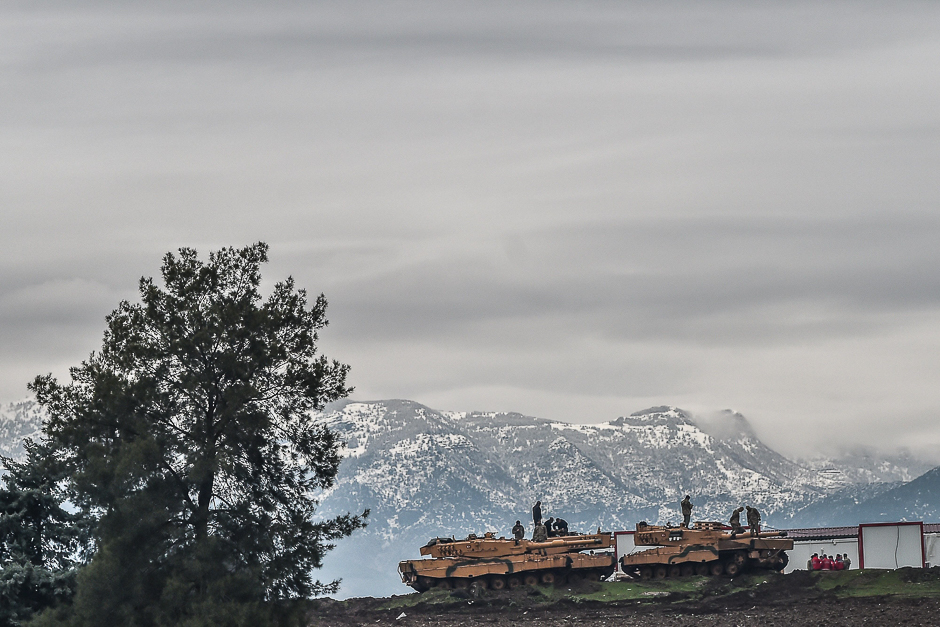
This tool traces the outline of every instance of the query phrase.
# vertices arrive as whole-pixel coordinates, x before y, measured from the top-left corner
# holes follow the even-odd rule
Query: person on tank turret
[[[740,522],[740,514],[744,511],[744,507],[737,507],[733,512],[730,518],[729,523],[731,527],[731,535],[733,539],[737,534],[742,534],[744,531],[742,526]]]
[[[516,540],[520,540],[524,538],[525,534],[525,528],[521,525],[521,521],[517,520],[514,526],[511,531],[511,532]]]
[[[541,502],[539,499],[532,508],[533,522],[535,526],[536,526],[542,523],[542,517]]]
[[[546,531],[548,537],[553,537],[555,534],[554,530],[553,525],[555,519],[553,517],[549,517],[544,524]]]
[[[557,518],[554,523],[554,527],[556,531],[556,536],[567,536],[569,532],[568,525],[567,521],[561,518]]]
[[[686,528],[690,528],[689,527],[693,505],[690,499],[690,495],[686,495],[680,504],[683,517],[683,522],[682,526]]]
[[[548,537],[546,527],[540,522],[535,525],[535,531],[534,529],[532,540],[535,542],[544,542],[548,540]]]
[[[747,513],[747,520],[751,536],[758,536],[760,532],[760,528],[761,516],[759,511],[755,508],[746,505]]]

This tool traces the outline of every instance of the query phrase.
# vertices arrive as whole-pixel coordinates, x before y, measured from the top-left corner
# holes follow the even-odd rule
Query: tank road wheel
[[[777,569],[782,573],[787,566],[789,562],[789,558],[786,552],[781,551],[778,558],[778,564]]]
[[[727,576],[733,577],[741,572],[741,568],[736,561],[730,561],[724,564],[724,571]]]
[[[695,566],[693,563],[688,562],[681,564],[680,571],[680,575],[683,577],[689,577],[695,575]]]
[[[744,552],[735,552],[733,558],[734,563],[739,567],[739,569],[743,568],[747,560],[747,558]]]
[[[511,576],[507,578],[507,587],[512,590],[519,588],[521,584],[521,579],[517,576]]]
[[[642,566],[639,571],[641,580],[648,580],[652,578],[653,572],[651,567],[647,565],[648,566]]]
[[[709,567],[707,563],[703,562],[695,565],[695,574],[698,576],[707,576],[709,573]]]
[[[452,584],[454,589],[460,590],[464,590],[469,588],[469,580],[465,578],[453,578]]]
[[[539,582],[539,577],[534,573],[526,573],[523,577],[523,581],[524,585],[529,586],[536,586]]]
[[[673,564],[668,567],[668,577],[672,578],[676,578],[680,576],[681,572],[681,567],[677,564]]]
[[[552,585],[556,583],[556,576],[554,572],[550,571],[546,571],[541,574],[541,583],[548,585]]]
[[[719,576],[723,574],[724,570],[723,564],[719,561],[714,561],[709,564],[709,574],[713,576]]]
[[[493,590],[504,590],[507,586],[507,579],[501,576],[495,575],[490,578],[489,583],[489,587]]]
[[[448,579],[438,579],[435,588],[445,590],[450,589],[453,587],[451,583]]]
[[[474,597],[478,597],[488,588],[486,579],[482,578],[476,578],[471,581],[469,587],[471,593]]]
[[[653,570],[653,577],[656,579],[664,579],[667,575],[667,567],[661,564],[655,566]]]

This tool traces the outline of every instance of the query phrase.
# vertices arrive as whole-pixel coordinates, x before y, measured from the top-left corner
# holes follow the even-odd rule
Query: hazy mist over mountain
[[[331,325],[321,337],[325,354],[350,364],[357,398],[417,398],[435,407],[513,411],[574,423],[605,422],[635,408],[674,404],[700,415],[729,406],[749,417],[760,438],[793,458],[877,443],[922,454],[940,449],[940,209],[940,79],[940,4],[927,2],[712,1],[707,3],[578,1],[296,2],[204,4],[173,1],[12,2],[0,5],[0,204],[5,208],[0,244],[0,402],[19,400],[33,376],[51,371],[62,377],[100,344],[104,318],[122,298],[134,298],[138,278],[156,274],[163,253],[188,245],[204,251],[263,240],[271,245],[270,277],[294,276],[299,286],[328,297]]]

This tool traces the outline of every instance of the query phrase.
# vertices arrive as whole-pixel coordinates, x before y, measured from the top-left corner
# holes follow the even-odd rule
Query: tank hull
[[[520,585],[550,584],[588,579],[599,580],[610,576],[615,569],[615,556],[608,552],[579,552],[586,548],[609,548],[612,544],[609,534],[556,539],[541,543],[507,540],[459,541],[446,544],[423,547],[422,553],[433,555],[430,559],[407,560],[399,563],[399,571],[403,583],[419,591],[425,591],[431,588],[460,588],[474,586],[492,589],[514,588]]]
[[[637,528],[637,546],[651,546],[652,548],[625,555],[620,560],[621,568],[626,575],[644,579],[697,575],[724,575],[733,576],[749,570],[782,570],[788,562],[786,551],[793,549],[793,541],[773,532],[754,536],[746,535],[732,536],[715,527],[716,523],[701,523],[703,527],[688,529],[667,528],[646,526]]]

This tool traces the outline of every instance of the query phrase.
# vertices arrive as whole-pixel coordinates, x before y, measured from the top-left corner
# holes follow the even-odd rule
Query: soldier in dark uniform
[[[514,527],[512,528],[511,532],[516,540],[520,540],[524,538],[525,534],[525,528],[521,525],[521,521],[517,520]]]
[[[541,524],[542,520],[541,502],[539,499],[533,507],[532,512],[534,525],[538,526],[537,525]]]
[[[546,532],[548,537],[553,537],[555,534],[553,527],[553,523],[555,519],[553,517],[549,517],[545,523]]]
[[[544,525],[540,522],[535,525],[535,527],[532,538],[534,542],[545,542],[548,538],[546,529]]]
[[[748,526],[750,527],[750,536],[757,536],[760,532],[760,526],[761,516],[758,510],[746,505]]]
[[[689,528],[690,521],[693,505],[690,499],[690,495],[686,495],[680,504],[683,517],[683,522],[682,527]]]
[[[739,534],[743,533],[743,528],[740,522],[740,514],[744,511],[744,507],[737,507],[733,512],[730,518],[729,523],[732,529],[731,534],[732,538]]]
[[[554,522],[554,527],[556,531],[556,536],[565,536],[569,534],[568,523],[564,519],[558,518]]]

